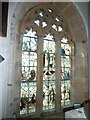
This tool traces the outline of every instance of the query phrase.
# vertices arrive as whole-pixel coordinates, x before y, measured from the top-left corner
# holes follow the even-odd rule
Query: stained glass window
[[[70,103],[70,90],[71,82],[70,84],[71,74],[71,46],[69,44],[68,40],[65,38],[64,37],[61,41],[61,105],[63,106],[71,104]]]
[[[35,31],[32,30],[32,27],[27,33],[23,35],[22,50],[22,75],[21,90],[21,98],[20,107],[21,111],[20,109],[20,114],[26,114],[31,113],[36,111],[36,99],[37,83],[37,42],[38,38]]]
[[[44,54],[43,55],[43,110],[50,110],[55,109],[55,93],[56,95],[55,88],[55,44],[53,36],[49,34],[48,34],[44,37],[43,50]]]
[[[49,6],[47,6],[47,10],[46,11],[46,7],[41,7],[41,4],[37,9],[33,8],[35,10],[31,11],[35,13],[29,15],[33,15],[30,20],[33,27],[34,28],[26,28],[26,30],[24,34],[23,33],[22,48],[22,72],[21,76],[22,80],[21,85],[21,89],[20,114],[30,114],[34,113],[38,111],[43,112],[57,110],[57,105],[61,105],[58,103],[60,102],[62,107],[70,104],[71,96],[70,92],[71,84],[71,47],[69,41],[69,40],[64,37],[61,40],[61,44],[60,42],[59,47],[62,46],[56,50],[59,38],[56,37],[63,34],[59,34],[61,33],[65,33],[63,25],[66,22],[63,22],[62,17],[57,15],[53,9]],[[40,97],[39,96],[41,97],[41,106],[38,105],[39,100],[36,99]],[[60,55],[61,57],[61,63],[59,62],[59,67],[57,66],[56,61],[60,60]],[[60,88],[61,86],[61,94],[57,93],[58,89],[60,92]],[[56,75],[57,70],[59,74],[59,68],[60,68],[60,74]],[[60,97],[61,95],[61,101],[59,101]],[[39,45],[40,49],[37,49]],[[55,54],[59,52],[61,54]],[[59,78],[61,74],[61,79]],[[59,87],[56,88],[56,86],[60,86]],[[40,72],[39,69],[39,65],[40,67]],[[41,80],[41,83],[37,83],[40,82]],[[43,58],[43,59],[40,58],[44,57]],[[60,95],[59,96],[59,97],[56,96]],[[38,36],[37,34],[38,31]]]

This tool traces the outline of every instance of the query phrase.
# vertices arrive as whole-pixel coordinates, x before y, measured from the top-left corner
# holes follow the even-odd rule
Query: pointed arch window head
[[[36,31],[34,30],[32,29],[34,28],[26,28],[26,33],[24,33],[24,36],[37,37],[38,36]]]
[[[64,37],[61,39],[62,44],[63,43],[67,43],[68,41],[68,39]]]
[[[29,52],[32,51],[37,51],[37,36],[38,38],[37,33],[35,30],[34,32],[32,28],[31,28],[27,31],[28,32],[24,34],[23,37],[22,50]]]

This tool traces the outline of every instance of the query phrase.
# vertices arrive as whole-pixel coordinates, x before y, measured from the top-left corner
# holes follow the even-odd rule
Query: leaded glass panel
[[[61,105],[64,106],[71,104],[70,103],[70,80],[67,81],[63,80],[65,81],[61,81]]]
[[[61,57],[61,66],[64,67],[70,67],[71,66],[70,61],[70,56],[64,56],[66,55],[62,56]]]
[[[36,32],[31,29],[30,30],[29,32],[28,30],[26,35],[25,33],[23,37],[22,48],[22,75],[21,90],[21,98],[20,107],[21,111],[20,109],[20,114],[26,114],[36,112],[36,99],[37,83],[37,39],[38,41],[36,34]]]
[[[51,110],[55,109],[55,93],[56,95],[55,86],[55,44],[54,39],[52,35],[48,34],[44,39],[44,43],[43,44],[44,48],[43,49],[44,54],[43,55],[43,110]]]
[[[71,47],[68,42],[68,39],[63,38],[61,41],[61,105],[64,106],[71,104],[70,103],[70,90],[71,82],[70,84],[71,74]]]

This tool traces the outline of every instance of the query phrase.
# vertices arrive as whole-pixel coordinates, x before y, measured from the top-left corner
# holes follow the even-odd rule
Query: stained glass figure
[[[21,78],[22,76],[21,89],[21,98],[20,107],[21,111],[20,109],[20,114],[26,114],[36,112],[36,99],[37,83],[37,41],[38,39],[36,35],[36,33],[31,27],[30,31],[27,32],[27,34],[24,34],[22,44],[22,74]]]
[[[44,92],[43,96],[44,94],[43,101],[43,110],[51,110],[55,109],[55,93],[56,95],[55,88],[55,44],[53,36],[49,34],[47,34],[44,39],[43,47],[44,45],[43,52],[44,52],[43,57],[43,94]]]
[[[68,39],[64,38],[61,40],[61,105],[64,106],[71,104],[70,103],[70,85],[71,87],[70,81],[71,77],[70,79],[71,73],[71,47],[68,42]]]

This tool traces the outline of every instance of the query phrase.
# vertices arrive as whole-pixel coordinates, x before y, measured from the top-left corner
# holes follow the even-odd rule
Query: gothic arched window
[[[71,66],[72,62],[71,60],[72,54],[71,43],[69,37],[68,39],[67,31],[68,29],[64,20],[62,20],[62,16],[57,14],[53,9],[53,7],[48,6],[50,5],[42,6],[42,8],[41,5],[33,8],[26,17],[24,22],[26,31],[23,35],[22,46],[22,73],[21,92],[21,96],[20,109],[21,107],[20,114],[22,114],[41,113],[44,111],[49,112],[47,111],[52,111],[56,110],[62,106],[70,105],[71,101],[71,94],[70,90],[71,86]],[[40,100],[40,104],[38,100],[38,98]],[[26,22],[30,21],[29,22],[29,23]]]

